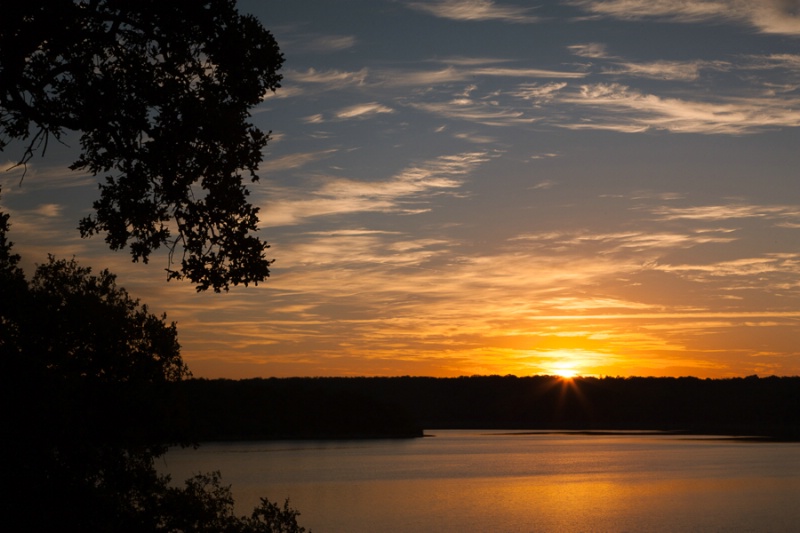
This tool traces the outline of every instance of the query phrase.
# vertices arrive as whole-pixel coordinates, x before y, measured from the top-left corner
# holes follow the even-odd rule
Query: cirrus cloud
[[[745,23],[755,27],[761,32],[794,35],[800,35],[800,4],[795,0],[659,0],[571,0],[571,3],[599,16],[606,16],[626,20],[639,20],[647,18],[660,18],[677,22],[704,22],[718,20]]]
[[[410,8],[426,12],[437,17],[461,21],[478,21],[497,20],[514,23],[532,23],[539,22],[539,18],[529,15],[531,8],[506,5],[499,5],[495,2],[490,0],[440,0],[435,2],[411,2],[407,4]]]

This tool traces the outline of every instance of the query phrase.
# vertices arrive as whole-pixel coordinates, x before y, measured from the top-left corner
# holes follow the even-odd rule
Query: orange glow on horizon
[[[604,357],[601,354],[580,349],[559,349],[546,352],[538,352],[537,356],[551,360],[543,364],[544,373],[560,377],[564,380],[569,380],[590,373],[590,368],[593,367],[598,358]]]

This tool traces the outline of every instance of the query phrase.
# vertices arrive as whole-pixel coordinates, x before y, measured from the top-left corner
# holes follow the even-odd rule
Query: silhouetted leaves
[[[180,355],[175,325],[152,314],[115,282],[115,276],[106,270],[96,274],[72,260],[49,259],[28,282],[17,265],[20,261],[7,237],[8,216],[0,212],[0,390],[3,404],[1,466],[7,490],[0,502],[5,531],[154,532],[303,532],[296,524],[297,513],[286,506],[281,510],[264,500],[251,517],[235,517],[230,489],[220,484],[219,474],[200,475],[188,480],[184,488],[170,486],[169,478],[158,474],[153,463],[172,443],[188,440],[181,430],[176,385],[189,375]]]
[[[227,290],[230,285],[256,283],[269,276],[268,245],[255,236],[258,209],[249,202],[244,177],[254,180],[269,135],[248,122],[250,108],[259,103],[266,92],[280,88],[282,55],[272,35],[253,17],[238,14],[233,0],[175,1],[149,0],[29,1],[4,4],[0,25],[0,151],[12,137],[27,143],[18,164],[25,166],[37,151],[44,153],[50,136],[59,140],[66,129],[80,132],[81,155],[70,167],[104,177],[94,213],[79,222],[82,236],[103,232],[110,249],[129,247],[133,260],[147,261],[151,253],[163,245],[170,249],[168,279],[189,278],[199,289]],[[173,260],[181,265],[173,270]]]

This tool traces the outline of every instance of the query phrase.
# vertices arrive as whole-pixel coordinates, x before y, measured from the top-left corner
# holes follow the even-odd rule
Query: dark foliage
[[[66,130],[80,132],[81,155],[70,168],[104,176],[94,214],[79,222],[82,236],[103,232],[110,249],[129,248],[134,261],[147,261],[151,253],[163,245],[169,248],[168,278],[187,278],[201,289],[227,290],[230,285],[256,283],[269,276],[268,245],[255,236],[258,209],[249,203],[244,177],[254,180],[269,135],[249,123],[249,109],[280,85],[283,57],[272,35],[254,17],[238,14],[233,0],[32,0],[4,3],[0,20],[0,151],[13,139],[22,140],[26,146],[18,164],[25,166],[37,151],[44,153],[51,137],[58,140]]]
[[[400,377],[396,378],[304,378],[233,380],[187,380],[180,385],[186,392],[188,408],[186,415],[199,425],[204,439],[323,438],[345,438],[349,428],[359,428],[350,437],[412,437],[421,434],[420,428],[461,429],[622,430],[661,430],[700,434],[743,435],[800,441],[800,377],[755,377],[723,379],[673,378],[577,378],[570,380],[549,376],[478,376],[457,378]],[[328,425],[318,423],[317,412],[335,412]]]
[[[311,439],[409,438],[422,437],[422,428],[406,410],[404,405],[398,405],[399,399],[359,385],[360,381],[356,380],[290,378],[286,379],[218,380],[191,380],[180,384],[187,407],[183,418],[191,425],[193,434],[202,441],[213,440]]]
[[[147,309],[116,284],[114,276],[106,270],[96,275],[73,261],[50,259],[27,281],[7,237],[8,216],[0,212],[0,389],[4,406],[0,439],[5,496],[1,500],[5,531],[161,532],[303,532],[296,524],[297,512],[263,501],[251,517],[235,517],[230,489],[220,484],[219,474],[195,476],[182,489],[169,485],[169,478],[158,474],[153,463],[171,444],[186,440],[186,432],[181,429],[177,385],[190,375],[180,356],[175,325],[149,313]]]

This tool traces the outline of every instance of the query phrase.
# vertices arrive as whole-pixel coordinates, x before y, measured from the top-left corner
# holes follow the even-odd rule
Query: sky
[[[149,265],[133,264],[127,252],[109,252],[101,238],[81,239],[76,225],[98,195],[96,178],[67,171],[76,154],[77,136],[32,161],[21,185],[19,170],[0,173],[2,209],[11,214],[11,237],[28,273],[50,253],[118,274],[118,284],[177,324],[183,357],[196,377],[536,375],[573,373],[590,376],[693,376],[800,375],[800,4],[789,0],[544,0],[540,2],[473,0],[255,0],[239,3],[241,11],[256,15],[275,36],[285,56],[282,87],[253,110],[252,122],[273,134],[250,199],[260,207],[261,231],[275,262],[268,282],[220,294],[196,293],[191,283],[165,282],[166,255],[154,256]],[[7,169],[18,156],[11,146],[0,155]]]

